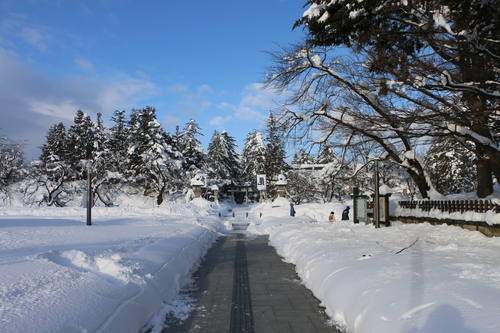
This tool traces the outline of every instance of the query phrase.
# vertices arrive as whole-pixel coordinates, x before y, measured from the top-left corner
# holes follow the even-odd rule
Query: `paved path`
[[[195,274],[199,289],[194,296],[199,299],[196,309],[184,323],[180,324],[169,323],[169,327],[164,329],[161,333],[184,332],[255,332],[259,333],[276,332],[284,333],[289,332],[305,333],[322,332],[339,332],[333,328],[326,325],[327,318],[317,299],[300,283],[293,264],[284,263],[269,244],[267,236],[256,236],[248,235],[243,231],[236,231],[220,239],[208,252],[204,262]]]

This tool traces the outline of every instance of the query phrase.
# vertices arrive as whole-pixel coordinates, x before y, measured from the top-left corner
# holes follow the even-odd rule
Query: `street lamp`
[[[92,197],[91,178],[91,160],[88,160],[87,167],[87,225],[92,225],[91,219],[91,215],[92,203],[93,202]]]

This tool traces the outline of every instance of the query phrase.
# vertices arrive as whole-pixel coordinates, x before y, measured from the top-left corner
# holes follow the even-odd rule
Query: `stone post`
[[[278,177],[278,182],[277,180],[275,184],[277,187],[278,197],[284,198],[285,196],[285,190],[287,183],[286,179],[285,179],[284,175],[280,174]]]
[[[219,189],[217,185],[213,185],[212,188],[214,195],[213,193],[214,197],[214,202],[217,203],[218,203],[218,195]]]
[[[199,176],[195,176],[192,180],[191,178],[191,187],[192,185],[194,189],[193,189],[195,197],[196,198],[200,198],[202,193],[201,188],[204,184],[202,180],[201,180]]]

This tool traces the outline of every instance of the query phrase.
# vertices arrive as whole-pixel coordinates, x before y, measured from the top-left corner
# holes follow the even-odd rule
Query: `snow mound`
[[[117,286],[122,286],[131,281],[133,274],[133,268],[120,264],[121,256],[115,253],[108,257],[100,255],[95,257],[78,250],[72,250],[68,251],[51,251],[39,254],[35,257],[38,259],[45,259],[56,264],[78,270],[84,272],[90,272]],[[141,279],[139,277],[135,276],[134,282],[140,283]]]

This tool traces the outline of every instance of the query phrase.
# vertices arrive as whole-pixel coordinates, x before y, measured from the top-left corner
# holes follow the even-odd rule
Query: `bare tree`
[[[283,53],[270,53],[274,61],[274,66],[269,67],[269,72],[264,81],[265,88],[274,88],[279,92],[288,92],[289,98],[283,106],[284,111],[282,121],[286,123],[289,129],[303,125],[314,126],[325,119],[332,124],[321,140],[326,140],[340,130],[353,137],[357,136],[376,142],[385,153],[381,158],[389,159],[394,163],[407,171],[417,185],[422,196],[427,198],[432,187],[420,159],[415,150],[419,138],[430,134],[433,129],[423,121],[415,122],[416,105],[410,101],[394,101],[393,96],[379,90],[376,84],[377,77],[363,69],[363,62],[355,58],[332,57],[337,50],[327,47],[314,48],[306,43],[283,49]]]
[[[476,156],[476,166],[478,171],[477,190],[478,197],[485,197],[493,192],[492,172],[500,180],[500,153],[498,137],[493,129],[498,115],[500,89],[499,75],[500,61],[500,2],[489,0],[425,0],[403,1],[361,0],[310,0],[305,4],[309,7],[294,26],[303,26],[309,33],[308,45],[325,47],[340,46],[365,55],[364,68],[380,77],[376,83],[380,92],[393,94],[413,103],[416,109],[422,113],[415,113],[416,118],[433,122],[433,126],[441,129],[445,135],[450,134],[464,143],[469,141],[474,143],[473,152]]]

